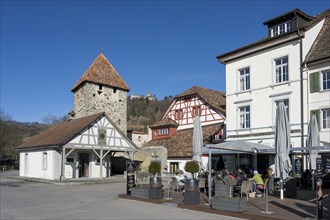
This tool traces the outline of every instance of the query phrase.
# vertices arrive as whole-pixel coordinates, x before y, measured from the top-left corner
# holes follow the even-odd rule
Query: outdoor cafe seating
[[[174,193],[176,190],[177,194],[179,191],[183,191],[184,189],[185,184],[177,179],[177,177],[173,176],[175,177],[171,177],[172,179],[172,181],[170,182],[170,186],[172,189]]]

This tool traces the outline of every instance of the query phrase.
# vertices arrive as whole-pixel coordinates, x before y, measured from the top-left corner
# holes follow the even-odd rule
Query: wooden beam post
[[[60,180],[65,180],[65,163],[66,155],[65,151],[66,153],[66,149],[64,146],[62,149],[62,158],[61,173]]]
[[[100,154],[100,178],[103,178],[103,148],[101,145]]]

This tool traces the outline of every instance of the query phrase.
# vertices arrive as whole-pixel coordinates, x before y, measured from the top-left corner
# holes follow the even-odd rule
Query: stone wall
[[[148,168],[151,161],[155,159],[161,161],[162,171],[164,171],[164,168],[167,168],[167,149],[164,147],[160,146],[156,146],[154,147],[145,147],[140,150],[134,154],[134,160],[141,161],[142,161],[140,168],[141,170],[148,171]]]
[[[76,90],[74,94],[74,107],[75,117],[78,118],[97,113],[102,112],[106,112],[112,121],[127,135],[127,92],[123,90],[118,89],[106,86],[103,86],[92,83],[85,83]]]

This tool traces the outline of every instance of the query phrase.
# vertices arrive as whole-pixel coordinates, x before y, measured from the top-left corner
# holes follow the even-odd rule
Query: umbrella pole
[[[212,161],[211,156],[211,148],[209,148],[209,159],[208,163],[209,167],[208,172],[209,170],[208,175],[208,190],[209,202],[209,206],[212,207],[211,202],[212,189],[211,188],[211,168],[212,170],[211,161]]]
[[[283,170],[282,170],[283,168],[281,163],[279,163],[280,177],[280,199],[283,200],[284,196],[284,191],[283,187],[284,189],[283,182]]]
[[[280,183],[280,198],[282,201],[284,196],[283,183],[283,178],[281,174]]]

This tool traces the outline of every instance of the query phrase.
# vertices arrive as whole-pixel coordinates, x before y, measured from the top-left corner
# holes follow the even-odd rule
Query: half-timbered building
[[[193,87],[174,97],[174,100],[160,121],[150,126],[152,133],[152,140],[143,147],[165,147],[167,150],[167,162],[171,172],[176,172],[178,169],[182,171],[187,160],[192,160],[192,148],[193,130],[195,118],[196,115],[200,116],[201,125],[202,125],[204,144],[220,141],[223,135],[223,129],[225,118],[225,94],[222,92],[196,86]],[[207,158],[203,158],[203,165],[205,166],[207,162]]]
[[[115,163],[116,159],[124,157],[133,160],[133,153],[139,148],[126,136],[127,122],[126,116],[127,108],[127,92],[130,89],[111,64],[101,52],[71,90],[74,94],[74,111],[70,112],[70,117],[68,121],[50,127],[38,135],[31,137],[19,146],[17,148],[20,154],[20,176],[50,179],[58,179],[87,177],[91,178],[100,177],[109,177],[112,172],[112,168],[119,165]]]
[[[125,153],[129,158],[133,158],[133,154],[136,150],[134,143],[115,125],[106,113],[98,113],[92,115],[70,120],[57,125],[53,125],[38,135],[32,137],[18,147],[20,154],[20,176],[50,179],[62,179],[69,178],[90,177],[94,178],[101,177],[108,177],[111,175],[112,161],[116,153]]]

